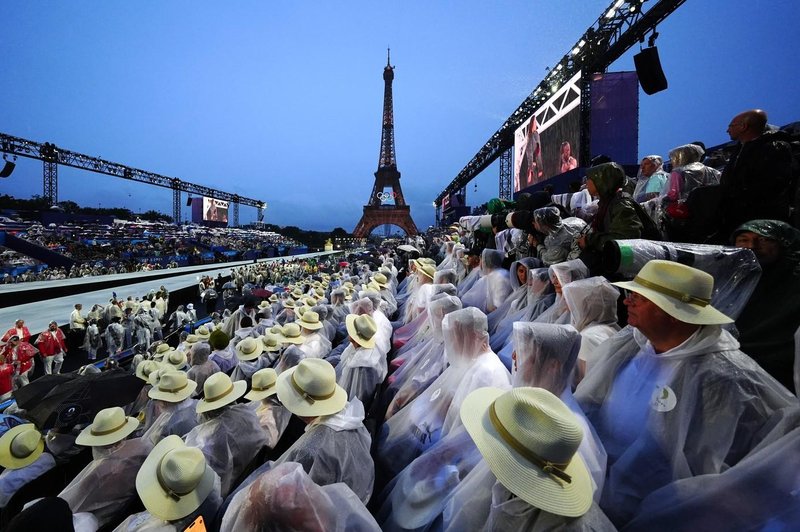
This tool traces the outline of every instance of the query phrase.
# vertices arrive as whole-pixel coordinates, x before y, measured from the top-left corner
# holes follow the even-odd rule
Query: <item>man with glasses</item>
[[[618,527],[624,526],[636,513],[642,499],[657,489],[677,480],[710,473],[719,473],[733,466],[760,443],[768,429],[782,417],[785,407],[797,404],[797,399],[740,350],[738,341],[721,326],[734,321],[711,305],[714,286],[713,276],[694,268],[670,261],[652,260],[643,267],[633,281],[613,283],[627,291],[628,327],[597,347],[595,364],[578,387],[575,395],[595,428],[608,454],[607,476],[600,505]]]

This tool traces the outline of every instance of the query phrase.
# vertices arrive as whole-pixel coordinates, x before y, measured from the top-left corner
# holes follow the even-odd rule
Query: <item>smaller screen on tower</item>
[[[202,217],[203,221],[228,223],[228,212],[229,202],[207,197],[203,197],[203,215]]]
[[[527,120],[515,131],[514,154],[514,191],[516,192],[578,167],[578,159],[580,136],[580,71],[561,87],[556,89],[552,96]]]

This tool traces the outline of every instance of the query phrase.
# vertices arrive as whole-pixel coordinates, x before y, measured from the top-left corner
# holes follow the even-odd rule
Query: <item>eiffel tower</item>
[[[390,65],[389,51],[387,51],[387,63],[383,73],[383,78],[385,82],[382,131],[378,170],[374,173],[375,179],[372,193],[367,204],[363,208],[363,214],[353,233],[356,238],[367,238],[373,229],[381,225],[390,224],[398,226],[405,231],[407,235],[416,235],[418,231],[410,213],[410,206],[406,205],[400,185],[400,173],[397,169],[394,139],[393,114],[392,82],[394,78],[394,67]],[[387,188],[391,188],[391,192],[386,192]]]

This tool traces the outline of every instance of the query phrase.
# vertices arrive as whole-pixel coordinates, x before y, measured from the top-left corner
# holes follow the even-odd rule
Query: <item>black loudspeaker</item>
[[[191,206],[192,204],[192,197],[188,197],[187,200],[186,206]]]
[[[657,47],[653,46],[642,50],[642,51],[634,56],[634,61],[636,70],[640,85],[645,93],[649,95],[662,91],[668,88],[668,82],[663,72],[658,53]]]
[[[9,177],[15,168],[15,163],[10,161],[5,161],[5,165],[4,166],[0,172],[0,178],[5,178]]]

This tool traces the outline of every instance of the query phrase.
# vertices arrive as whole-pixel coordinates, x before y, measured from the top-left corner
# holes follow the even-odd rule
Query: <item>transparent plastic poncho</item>
[[[736,464],[762,439],[770,427],[778,422],[785,412],[798,405],[796,398],[738,349],[738,343],[729,333],[718,326],[702,326],[682,344],[667,352],[656,354],[646,338],[634,328],[627,327],[598,347],[597,364],[578,386],[575,396],[598,434],[608,454],[608,468],[601,506],[617,525],[623,525],[634,516],[641,501],[654,491],[676,480],[706,474],[719,473]]]
[[[491,336],[494,333],[499,325],[507,316],[517,312],[527,305],[527,295],[528,291],[527,280],[527,276],[530,269],[541,267],[541,261],[532,257],[526,257],[512,263],[509,269],[509,280],[512,291],[502,304],[493,311],[487,315],[488,323],[488,329]],[[521,284],[517,271],[521,267],[525,268],[525,282]]]
[[[714,277],[714,290],[712,294],[712,306],[733,319],[738,317],[755,289],[761,275],[761,269],[753,252],[749,249],[723,246],[666,242],[658,242],[646,240],[619,240],[614,242],[613,257],[609,264],[613,272],[632,280],[647,262],[656,259],[678,262],[701,270]]]
[[[528,271],[524,306],[518,311],[511,313],[502,320],[491,335],[490,345],[500,356],[499,352],[509,341],[514,321],[532,321],[551,305],[555,299],[555,294],[550,280],[548,268],[536,268]],[[507,361],[501,355],[501,359],[510,369],[510,356]]]
[[[300,463],[313,481],[320,485],[327,485],[343,482],[366,504],[371,497],[375,474],[373,460],[370,454],[371,438],[363,422],[365,413],[363,404],[357,399],[352,399],[339,413],[317,418],[307,426],[304,434],[276,461],[274,465],[289,462]]]
[[[563,287],[562,292],[563,297],[570,311],[571,325],[580,332],[582,339],[580,352],[577,357],[585,363],[585,371],[588,372],[595,363],[593,356],[597,346],[620,330],[617,320],[617,302],[620,296],[619,290],[602,277],[592,277],[587,279],[577,280]]]
[[[571,325],[561,325],[518,322],[514,324],[513,341],[515,349],[516,359],[512,373],[512,383],[514,387],[531,387],[544,388],[560,398],[574,414],[583,431],[584,437],[578,450],[592,478],[594,491],[594,499],[599,502],[605,478],[607,459],[607,454],[598,436],[572,395],[573,374],[576,368],[576,363],[582,342],[581,336]]]
[[[473,390],[481,387],[490,386],[506,389],[510,387],[510,374],[489,347],[486,316],[476,308],[466,308],[446,315],[442,323],[445,355],[449,365],[446,370],[417,397],[384,424],[378,449],[378,457],[386,468],[393,473],[399,472],[415,458],[461,424],[459,409],[464,398]]]
[[[145,428],[142,438],[150,441],[153,446],[169,435],[177,435],[181,438],[198,425],[198,417],[195,410],[197,403],[196,399],[188,398],[176,403],[151,399],[146,409],[146,417]]]
[[[146,440],[139,438],[122,441],[104,448],[93,448],[94,459],[57,495],[68,503],[73,513],[86,512],[92,513],[102,526],[115,516],[118,512],[137,497],[135,486],[136,475],[152,448],[152,444]]]
[[[336,368],[336,382],[347,391],[349,399],[357,398],[369,408],[378,386],[385,380],[388,370],[387,358],[377,347],[367,348],[354,345],[347,339],[348,344],[341,356],[340,361]]]
[[[286,462],[272,468],[234,496],[222,519],[220,532],[258,531],[265,532],[282,532],[288,530],[299,532],[379,532],[380,528],[361,501],[345,484],[339,483],[319,486],[305,471],[302,465],[294,462]]]
[[[227,406],[202,414],[200,418],[202,422],[184,437],[187,445],[197,447],[203,452],[208,464],[220,476],[222,497],[226,496],[240,476],[266,443],[266,436],[253,410],[247,403]]]
[[[589,274],[588,269],[582,261],[577,259],[564,262],[550,266],[549,271],[551,282],[558,282],[562,287],[576,280],[588,278]],[[535,321],[546,323],[570,323],[570,319],[569,310],[561,295],[557,295],[553,305],[537,317]]]
[[[498,297],[492,290],[499,290],[503,291],[503,299],[510,293],[511,287],[508,277],[508,271],[503,275],[502,263],[504,256],[502,252],[491,249],[483,249],[481,256],[480,276],[473,285],[473,286],[463,293],[459,292],[459,295],[465,307],[474,307],[485,313],[490,303],[490,298]],[[497,273],[490,282],[489,278],[493,273]]]
[[[392,398],[385,419],[389,418],[424,391],[444,370],[447,364],[444,349],[444,337],[442,331],[442,323],[446,315],[462,309],[461,301],[456,297],[448,296],[430,303],[429,321],[431,334],[427,340],[416,349],[405,354],[402,365],[392,375],[385,394]]]

